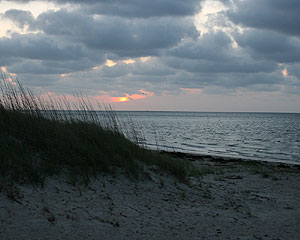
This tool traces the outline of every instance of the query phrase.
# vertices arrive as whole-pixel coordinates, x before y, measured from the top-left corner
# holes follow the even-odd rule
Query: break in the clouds
[[[0,13],[0,20],[7,31],[0,38],[0,65],[9,73],[18,74],[19,78],[32,87],[42,86],[55,93],[70,93],[74,91],[80,91],[95,98],[115,101],[122,99],[128,107],[134,109],[137,105],[128,104],[149,99],[147,104],[158,104],[155,98],[165,96],[187,96],[187,94],[212,96],[235,95],[265,93],[273,97],[286,96],[285,102],[292,104],[295,98],[300,98],[300,79],[299,66],[300,62],[299,1],[293,0],[284,1],[278,0],[186,0],[131,0],[127,1],[115,0],[108,1],[104,0],[54,0],[42,1],[26,0],[0,1],[0,6],[6,6],[6,10]],[[28,6],[39,5],[40,13],[35,15]],[[44,2],[52,2],[55,9],[42,8]],[[12,1],[14,7],[7,9]],[[300,111],[298,106],[295,111]]]

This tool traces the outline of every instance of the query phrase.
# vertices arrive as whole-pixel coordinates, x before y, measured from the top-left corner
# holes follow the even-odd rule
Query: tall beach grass
[[[94,109],[88,99],[79,94],[75,95],[76,103],[71,103],[64,97],[54,99],[50,96],[42,98],[34,94],[31,90],[26,88],[16,79],[12,82],[7,81],[7,77],[3,73],[0,88],[0,178],[10,181],[42,183],[47,176],[63,174],[76,181],[81,180],[89,182],[91,177],[104,173],[110,173],[120,170],[130,177],[138,177],[143,170],[145,165],[157,165],[161,170],[166,171],[184,180],[191,169],[191,164],[187,161],[173,158],[167,155],[146,149],[139,145],[135,127],[131,129],[124,129],[111,107],[107,105],[101,115]],[[130,141],[125,136],[131,134],[136,141]]]

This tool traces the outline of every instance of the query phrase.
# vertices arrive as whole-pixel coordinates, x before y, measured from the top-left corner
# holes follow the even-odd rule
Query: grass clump
[[[185,179],[190,169],[190,163],[183,160],[174,159],[169,156],[148,150],[141,147],[136,143],[129,141],[124,135],[117,117],[109,107],[101,115],[92,108],[88,101],[80,95],[77,103],[72,105],[65,99],[54,100],[50,98],[46,100],[35,96],[30,90],[26,89],[17,81],[15,86],[6,81],[6,77],[2,76],[0,99],[0,177],[17,181],[27,181],[39,183],[43,182],[44,178],[50,175],[59,174],[63,172],[68,174],[74,179],[81,179],[88,182],[91,177],[104,172],[108,173],[113,172],[117,169],[123,169],[127,175],[137,177],[142,165],[147,164],[156,165],[181,179]]]

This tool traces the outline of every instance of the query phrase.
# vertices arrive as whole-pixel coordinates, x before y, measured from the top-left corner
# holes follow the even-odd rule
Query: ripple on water
[[[134,116],[130,116],[130,112],[122,112],[120,117],[127,115],[134,121],[139,123],[139,127],[146,139],[145,142],[150,146],[157,148],[168,148],[177,151],[189,152],[191,151],[195,153],[228,156],[234,156],[259,159],[264,160],[288,162],[300,162],[300,114],[257,113],[199,113],[177,112],[134,112]],[[157,146],[156,142],[160,143]]]

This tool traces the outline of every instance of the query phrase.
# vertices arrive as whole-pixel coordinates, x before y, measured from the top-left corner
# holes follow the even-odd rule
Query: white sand
[[[215,172],[202,177],[189,179],[189,184],[181,183],[173,177],[161,173],[154,168],[139,180],[132,180],[120,175],[116,177],[108,176],[93,180],[89,187],[81,186],[74,186],[68,183],[62,178],[48,178],[43,188],[36,186],[18,186],[21,194],[13,193],[15,200],[9,198],[8,190],[0,192],[0,239],[151,239],[288,239],[300,239],[300,171],[295,169],[273,167],[269,164],[259,166],[268,177],[264,177],[260,174],[255,174],[253,169],[244,164],[231,162],[227,163],[210,161],[193,161],[201,168],[211,165]]]

